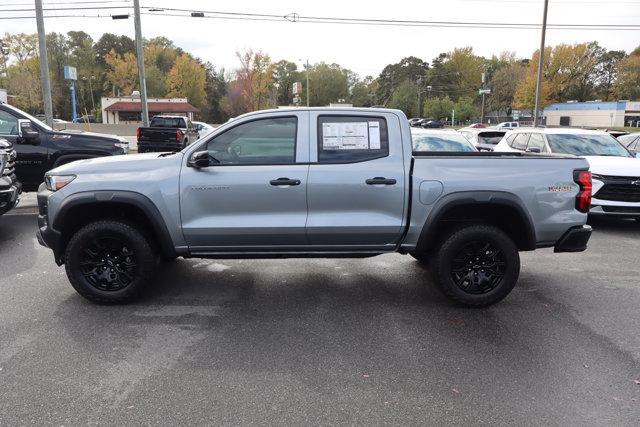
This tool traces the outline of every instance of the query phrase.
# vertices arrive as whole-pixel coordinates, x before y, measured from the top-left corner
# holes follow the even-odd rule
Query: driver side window
[[[256,120],[238,125],[207,142],[207,149],[211,161],[216,164],[229,165],[261,165],[294,164],[295,160],[296,137],[297,131],[297,117],[282,117]]]
[[[18,119],[14,116],[4,111],[0,111],[0,134],[5,135],[18,135]]]

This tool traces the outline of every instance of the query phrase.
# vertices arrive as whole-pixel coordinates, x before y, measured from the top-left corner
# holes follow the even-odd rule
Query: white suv
[[[635,217],[640,219],[640,158],[635,158],[621,143],[604,131],[564,128],[520,128],[507,134],[494,148],[494,152],[507,152],[520,151],[536,153],[550,153],[581,156],[588,160],[593,177],[593,196],[590,215],[610,215]]]
[[[497,125],[496,126],[497,129],[510,129],[519,128],[520,126],[519,122],[502,122]]]

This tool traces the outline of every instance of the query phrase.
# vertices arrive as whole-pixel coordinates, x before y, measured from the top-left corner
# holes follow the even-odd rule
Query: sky
[[[214,19],[170,16],[150,16],[146,14],[142,16],[143,37],[164,36],[174,41],[176,45],[219,68],[233,70],[239,64],[234,52],[250,49],[269,54],[273,60],[288,59],[301,65],[304,61],[336,63],[357,73],[362,77],[368,75],[377,76],[385,65],[396,62],[407,56],[416,56],[429,62],[440,53],[459,47],[471,46],[477,54],[487,57],[511,50],[520,57],[527,58],[540,46],[540,29],[514,29],[406,27],[292,22],[282,19],[276,22]],[[284,15],[295,13],[301,16],[350,17],[378,19],[518,23],[538,24],[542,21],[543,0],[429,0],[359,1],[337,0],[306,1],[296,0],[139,0],[144,10],[152,7],[177,8],[208,11],[244,12]],[[549,0],[548,24],[637,24],[640,17],[640,0]],[[100,18],[91,17],[45,18],[46,32],[85,31],[97,40],[104,31],[134,37],[134,20],[112,20],[108,15],[126,13],[124,9],[44,12],[48,14],[104,15]],[[608,49],[631,51],[640,44],[640,30],[618,31],[548,29],[546,45],[596,41]],[[36,32],[35,19],[2,19],[0,23],[0,33]],[[11,8],[32,8],[33,0],[1,0],[0,17],[32,15],[32,12],[6,12]],[[44,0],[44,8],[78,7],[77,2],[86,0]],[[131,3],[104,0],[99,3],[84,3],[84,7],[119,6]]]

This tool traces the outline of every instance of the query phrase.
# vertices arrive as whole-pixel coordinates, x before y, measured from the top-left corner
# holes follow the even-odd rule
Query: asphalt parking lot
[[[155,288],[135,305],[112,307],[91,305],[76,294],[46,248],[39,247],[34,236],[36,216],[28,202],[0,222],[0,425],[44,424],[290,424],[408,424],[471,423],[579,425],[639,425],[640,414],[640,223],[629,221],[598,222],[588,251],[581,254],[554,254],[550,249],[522,254],[523,264],[519,285],[505,301],[489,309],[465,309],[453,305],[429,285],[428,273],[409,257],[389,255],[363,260],[178,260],[161,268]]]

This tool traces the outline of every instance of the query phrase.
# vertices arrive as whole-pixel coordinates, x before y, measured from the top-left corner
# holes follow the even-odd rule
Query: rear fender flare
[[[439,222],[448,211],[454,207],[466,205],[476,205],[480,204],[485,205],[505,206],[514,209],[519,215],[524,225],[525,241],[524,250],[532,250],[536,248],[536,239],[534,223],[523,201],[517,196],[511,193],[506,192],[484,191],[473,191],[471,192],[460,192],[448,194],[439,200],[429,214],[420,234],[416,248],[418,252],[427,248],[432,238],[437,234]]]

